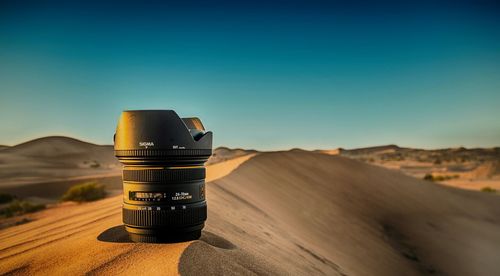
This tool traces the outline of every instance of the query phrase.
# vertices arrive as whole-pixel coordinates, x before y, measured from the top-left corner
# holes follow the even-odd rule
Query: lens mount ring
[[[156,243],[173,242],[180,242],[192,240],[200,238],[204,223],[200,224],[181,228],[136,228],[128,226],[125,226],[125,230],[128,232],[130,240],[134,242]]]

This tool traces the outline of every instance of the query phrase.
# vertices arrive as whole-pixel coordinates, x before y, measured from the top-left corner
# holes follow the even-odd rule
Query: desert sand
[[[456,189],[413,178],[396,171],[338,156],[294,150],[287,152],[262,153],[208,166],[207,198],[209,211],[207,223],[200,240],[173,244],[136,244],[129,242],[121,224],[121,196],[84,204],[65,204],[34,214],[34,221],[0,231],[0,273],[57,275],[92,274],[207,275],[239,274],[244,275],[265,274],[290,275],[500,275],[500,196]]]
[[[478,191],[488,187],[496,190],[500,190],[500,148],[450,148],[430,150],[400,147],[395,145],[380,146],[345,150],[341,148],[330,150],[320,150],[316,151],[326,154],[344,156],[371,164],[391,169],[398,170],[410,176],[422,179],[427,175],[432,175],[437,183],[459,188]]]

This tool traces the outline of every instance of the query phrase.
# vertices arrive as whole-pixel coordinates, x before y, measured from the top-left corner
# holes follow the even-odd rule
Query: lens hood
[[[114,144],[115,154],[121,161],[132,160],[139,158],[142,160],[153,160],[167,157],[179,160],[192,161],[206,161],[212,152],[212,131],[205,132],[204,128],[201,122],[198,118],[180,118],[174,110],[130,110],[122,112],[116,131]]]

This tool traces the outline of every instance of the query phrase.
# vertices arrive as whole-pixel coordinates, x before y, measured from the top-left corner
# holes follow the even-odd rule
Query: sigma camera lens
[[[204,164],[212,153],[212,132],[205,130],[199,118],[181,118],[172,110],[134,110],[122,112],[116,131],[114,142],[115,155],[123,165],[123,222],[131,240],[135,242],[165,242],[191,240],[199,238],[207,216],[207,206],[205,198],[205,169]]]

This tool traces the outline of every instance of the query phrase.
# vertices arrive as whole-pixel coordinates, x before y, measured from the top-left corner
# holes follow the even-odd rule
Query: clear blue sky
[[[182,116],[198,115],[215,134],[215,145],[263,149],[358,147],[393,143],[411,147],[500,146],[500,6],[494,2],[385,1],[369,4],[362,2],[347,5],[325,1],[279,1],[273,2],[245,1],[200,3],[180,1],[185,4],[120,2],[105,4],[86,4],[73,1],[20,3],[2,1],[0,5],[0,144],[13,145],[30,139],[48,135],[66,135],[101,144],[110,144],[119,114],[123,109],[174,109]]]

